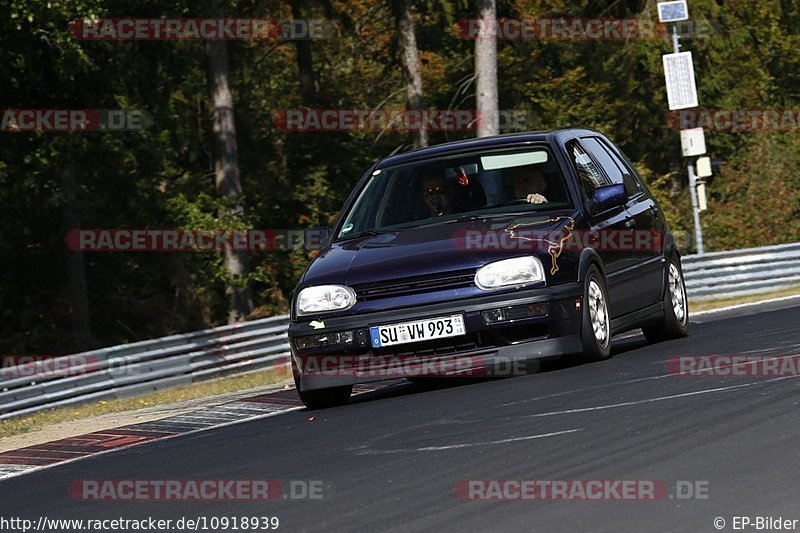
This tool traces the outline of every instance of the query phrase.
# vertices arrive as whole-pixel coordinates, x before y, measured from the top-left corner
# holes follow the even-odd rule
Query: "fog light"
[[[534,304],[493,309],[487,310],[482,312],[483,321],[487,324],[492,324],[502,322],[506,322],[534,317],[546,316],[548,313],[548,303],[537,303]]]
[[[335,332],[315,335],[296,338],[294,342],[297,348],[301,350],[312,348],[337,345],[353,345],[356,336],[352,330],[349,331]],[[358,335],[360,341],[363,335]]]
[[[503,313],[502,309],[490,309],[492,310],[483,311],[482,314],[485,323],[488,324],[499,322],[504,320]]]
[[[303,350],[315,347],[320,346],[320,337],[323,337],[318,335],[303,337],[296,338],[294,342],[298,349]],[[326,341],[327,343],[327,336],[325,336]]]

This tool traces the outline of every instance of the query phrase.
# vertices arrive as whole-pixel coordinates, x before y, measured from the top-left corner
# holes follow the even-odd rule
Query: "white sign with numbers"
[[[692,52],[680,52],[678,53],[666,54],[662,56],[666,82],[668,104],[669,110],[679,110],[698,106],[698,99],[693,67]]]

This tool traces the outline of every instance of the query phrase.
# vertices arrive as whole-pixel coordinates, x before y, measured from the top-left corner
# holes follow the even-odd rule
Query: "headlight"
[[[339,285],[322,285],[309,287],[301,290],[297,298],[297,302],[296,307],[298,315],[304,315],[348,309],[354,305],[356,301],[356,294],[350,287]]]
[[[541,281],[545,281],[544,270],[541,262],[537,257],[527,256],[493,262],[478,269],[475,276],[475,283],[480,289],[487,290]]]

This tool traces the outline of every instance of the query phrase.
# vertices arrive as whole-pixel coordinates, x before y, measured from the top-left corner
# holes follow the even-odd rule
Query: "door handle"
[[[652,215],[657,217],[659,213],[659,209],[654,205],[650,207],[650,211]]]
[[[633,218],[627,218],[624,224],[626,228],[631,228],[635,227],[636,223],[635,219]]]

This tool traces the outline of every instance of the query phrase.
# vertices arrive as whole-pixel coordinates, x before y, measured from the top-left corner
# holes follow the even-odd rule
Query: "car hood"
[[[458,271],[474,270],[492,261],[533,253],[548,258],[546,247],[532,246],[530,239],[522,240],[521,235],[533,235],[558,234],[568,228],[574,228],[576,214],[568,212],[550,213],[544,214],[530,214],[494,219],[447,223],[418,228],[412,228],[334,243],[323,251],[309,266],[301,281],[300,288],[311,285],[330,284],[360,285],[401,278],[406,278]],[[506,237],[505,244],[500,244],[495,237]]]

